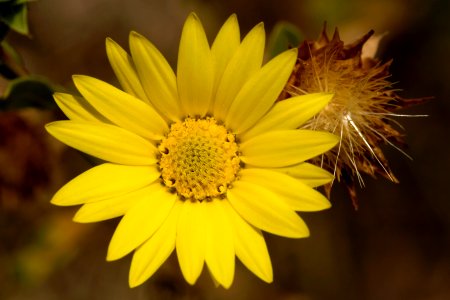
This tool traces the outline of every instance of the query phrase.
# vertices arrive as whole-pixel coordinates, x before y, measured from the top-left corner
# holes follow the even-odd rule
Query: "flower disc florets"
[[[230,134],[224,126],[218,124],[214,118],[199,119],[187,118],[182,122],[172,124],[169,134],[162,141],[158,148],[161,155],[159,163],[163,183],[177,193],[180,197],[193,200],[202,200],[220,196],[224,194],[229,186],[234,180],[239,169],[240,160],[238,154],[238,148],[233,134]]]

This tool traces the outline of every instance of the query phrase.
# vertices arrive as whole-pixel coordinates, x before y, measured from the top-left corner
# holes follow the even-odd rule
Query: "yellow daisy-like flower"
[[[140,285],[153,274],[175,249],[183,275],[189,284],[194,284],[206,264],[214,280],[228,289],[234,278],[235,255],[255,274],[266,282],[272,282],[272,268],[262,231],[297,239],[309,235],[307,227],[295,211],[316,211],[330,207],[328,200],[313,188],[331,181],[329,173],[304,161],[327,151],[338,142],[337,137],[328,133],[296,129],[324,107],[331,98],[330,94],[313,94],[275,102],[290,76],[297,57],[296,49],[286,51],[262,66],[265,38],[263,24],[258,24],[241,41],[237,19],[234,15],[227,19],[210,48],[201,23],[194,13],[186,19],[181,38],[176,75],[160,52],[145,38],[133,31],[130,36],[131,57],[109,38],[106,43],[107,55],[124,91],[97,79],[85,76],[74,76],[75,85],[83,97],[59,93],[55,95],[56,102],[70,120],[50,123],[46,127],[50,134],[70,146],[106,161],[73,179],[55,194],[52,203],[59,205],[83,205],[74,217],[77,222],[93,222],[123,216],[110,242],[106,260],[116,260],[134,251],[129,278],[130,287]]]

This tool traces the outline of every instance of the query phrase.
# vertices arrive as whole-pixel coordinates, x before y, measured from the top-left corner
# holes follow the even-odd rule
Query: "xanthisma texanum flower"
[[[183,275],[190,284],[196,283],[205,263],[215,281],[227,289],[233,282],[236,255],[248,269],[266,282],[272,282],[272,268],[262,231],[292,238],[309,236],[308,228],[295,211],[316,211],[330,207],[328,200],[313,188],[331,181],[331,174],[304,161],[323,153],[337,144],[339,138],[329,133],[296,129],[326,105],[332,96],[328,94],[313,94],[275,102],[290,76],[297,57],[297,49],[286,51],[262,66],[265,38],[263,24],[258,24],[241,40],[236,16],[231,16],[223,26],[210,48],[200,21],[194,13],[186,19],[181,37],[176,76],[162,54],[148,40],[135,32],[130,35],[131,57],[109,38],[106,43],[108,57],[124,91],[97,79],[85,76],[74,76],[74,82],[82,97],[59,93],[55,95],[56,102],[70,120],[53,122],[46,126],[50,134],[70,146],[106,161],[73,179],[55,194],[52,203],[59,205],[83,205],[74,217],[77,222],[93,222],[123,216],[108,247],[107,260],[116,260],[134,251],[128,284],[132,287],[141,284],[151,276],[175,249]]]

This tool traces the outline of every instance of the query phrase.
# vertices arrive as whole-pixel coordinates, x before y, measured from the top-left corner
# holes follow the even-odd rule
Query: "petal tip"
[[[229,282],[222,282],[221,285],[222,285],[224,289],[229,289],[231,286],[233,282],[232,280]]]
[[[50,201],[51,204],[59,206],[63,206],[62,201],[61,203],[60,198],[59,200],[56,196],[56,194]]]
[[[75,214],[72,219],[72,221],[77,223],[81,223],[85,224],[86,223],[90,223],[98,221],[98,220],[93,219],[91,215],[90,217],[89,211],[90,210],[86,209],[86,206],[82,206]]]
[[[82,216],[81,218],[78,212],[73,216],[72,221],[78,223],[88,223],[87,221],[83,220]]]
[[[133,39],[138,38],[136,39],[143,38],[144,38],[141,34],[133,30],[131,30],[129,36],[130,40]]]
[[[130,268],[128,283],[130,288],[134,288],[142,284],[145,280],[140,279],[138,275],[136,275]]]
[[[238,20],[237,15],[238,14],[235,13],[231,14],[228,18],[225,23],[229,23],[227,22],[238,24]]]
[[[288,52],[292,55],[293,55],[297,56],[298,50],[298,48],[293,48],[286,51]]]
[[[108,37],[105,39],[105,43],[107,46],[111,44],[116,44],[116,43],[112,38]]]
[[[330,201],[326,201],[326,203],[325,201],[322,209],[324,209],[322,210],[328,209],[332,207],[332,205]]]
[[[123,257],[123,255],[117,255],[117,253],[113,253],[113,251],[109,249],[108,250],[106,258],[106,261],[110,262],[113,261],[117,260]]]
[[[105,40],[105,44],[107,55],[110,56],[115,51],[117,52],[120,47],[118,43],[113,40],[112,38],[108,37]]]
[[[124,253],[123,249],[125,248],[119,246],[117,242],[117,239],[115,239],[115,235],[113,235],[113,237],[110,242],[107,252],[106,261],[114,261],[119,259],[123,257],[129,253]],[[117,233],[117,229],[116,228],[115,234]]]
[[[330,138],[331,136],[333,146],[332,147],[336,146],[339,142],[340,141],[340,137],[334,134],[330,134]]]
[[[142,284],[142,283],[135,281],[133,281],[129,280],[129,287],[131,288],[135,288],[140,285]]]
[[[273,281],[273,274],[269,274],[271,275],[266,278],[261,278],[267,283],[272,283]]]
[[[306,238],[310,236],[310,232],[308,227],[305,225],[300,228],[299,227],[298,234],[297,238]]]
[[[55,98],[64,97],[62,96],[66,94],[65,93],[59,92],[54,92],[52,96]]]
[[[57,128],[57,124],[63,121],[54,121],[46,124],[45,125],[44,127],[45,129],[49,134],[53,135],[53,131],[56,126]]]
[[[188,276],[184,274],[183,274],[186,281],[186,282],[192,286],[195,285],[196,282],[199,276],[196,277],[192,276]]]
[[[251,29],[249,33],[245,36],[243,41],[250,38],[250,37],[254,38],[258,38],[261,41],[265,42],[265,27],[263,22],[260,22]],[[264,42],[263,44],[262,46],[264,47]]]
[[[76,87],[78,88],[78,84],[82,84],[83,83],[87,80],[91,79],[92,77],[85,75],[78,74],[74,74],[73,76],[72,74],[72,79]]]
[[[200,19],[197,15],[197,14],[193,12],[191,13],[190,13],[186,20],[184,24],[183,31],[187,29],[191,29],[195,28],[195,30],[199,30],[200,27],[202,32],[203,30],[204,32],[203,26]]]
[[[326,104],[331,101],[335,94],[331,92],[319,92],[317,93],[312,93],[303,95],[303,96],[307,96],[309,95],[317,97],[317,101],[322,101]]]
[[[193,19],[199,21],[199,19],[196,13],[195,12],[191,12],[188,17],[188,19]]]
[[[49,128],[51,128],[53,126],[54,122],[50,122],[50,123],[45,124],[45,126],[44,126],[46,130]]]
[[[72,77],[72,78],[74,81],[84,77],[87,75],[76,74],[73,74]]]

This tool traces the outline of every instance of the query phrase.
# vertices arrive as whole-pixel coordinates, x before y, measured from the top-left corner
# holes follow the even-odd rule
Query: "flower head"
[[[382,64],[378,59],[370,56],[363,57],[363,47],[372,35],[372,30],[354,43],[345,45],[340,39],[337,28],[334,35],[331,39],[327,35],[325,26],[318,40],[306,40],[300,45],[297,62],[288,84],[279,99],[311,93],[324,92],[334,93],[334,97],[321,112],[303,124],[302,128],[320,130],[331,132],[340,136],[339,145],[315,160],[315,164],[323,166],[327,170],[333,172],[337,180],[346,183],[356,209],[357,202],[354,184],[356,180],[363,186],[362,172],[371,176],[381,175],[394,182],[398,182],[391,170],[381,148],[381,144],[389,144],[400,150],[395,144],[403,144],[403,137],[391,117],[398,116],[394,111],[405,106],[415,104],[421,100],[406,100],[398,96],[388,79],[390,75],[389,70],[390,62]],[[331,185],[327,185],[327,192],[330,193]]]
[[[296,129],[321,109],[332,98],[327,93],[301,96],[275,104],[295,64],[297,53],[296,48],[283,53],[262,66],[265,38],[263,24],[256,25],[241,41],[236,16],[232,16],[226,21],[210,48],[199,19],[193,13],[186,19],[181,38],[176,76],[159,51],[145,38],[133,31],[130,36],[131,57],[111,40],[107,39],[107,54],[123,91],[104,82],[87,76],[74,76],[74,82],[82,97],[56,93],[55,100],[70,120],[47,124],[47,130],[55,137],[70,146],[106,161],[73,179],[55,194],[51,202],[58,205],[83,205],[73,219],[79,222],[92,222],[123,216],[112,238],[107,255],[107,260],[116,260],[134,251],[129,280],[130,286],[137,286],[150,277],[175,249],[183,275],[190,284],[196,283],[205,263],[216,282],[228,289],[234,277],[235,255],[254,273],[264,281],[272,282],[272,268],[262,231],[293,238],[308,237],[308,229],[295,211],[314,211],[329,208],[329,201],[313,188],[332,180],[329,173],[304,161],[328,150],[338,142],[337,137],[328,133]]]

